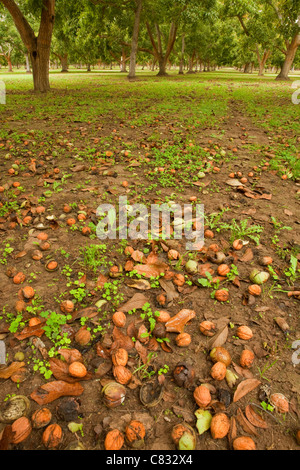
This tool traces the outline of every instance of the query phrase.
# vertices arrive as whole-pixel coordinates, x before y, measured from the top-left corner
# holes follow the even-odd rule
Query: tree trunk
[[[43,0],[41,11],[41,17],[39,31],[37,37],[15,1],[13,0],[0,0],[2,4],[6,7],[12,17],[16,27],[18,30],[22,40],[30,56],[32,66],[34,87],[34,91],[42,92],[46,92],[50,89],[49,74],[49,67],[50,51],[55,15],[55,0]]]
[[[26,73],[29,73],[27,74],[31,73],[30,65],[29,54],[27,53],[25,54],[26,66]]]
[[[244,73],[250,73],[251,67],[251,63],[249,62],[250,63],[246,63],[244,66]]]
[[[62,69],[61,72],[63,73],[67,73],[68,71],[68,55],[67,53],[65,54],[64,55],[60,57]]]
[[[182,37],[182,43],[181,54],[179,68],[179,74],[184,74],[183,67],[184,69],[184,60],[185,44],[185,34],[183,34]]]
[[[158,62],[159,67],[159,71],[157,75],[160,76],[166,76],[169,74],[166,72],[166,68],[167,62],[164,57],[159,57]]]
[[[276,80],[289,80],[288,76],[291,68],[293,64],[297,50],[300,44],[300,33],[297,33],[293,38],[291,42],[292,43],[289,43],[287,48],[285,60],[281,68],[281,70],[279,74],[276,78]]]
[[[159,64],[159,69],[158,76],[166,76],[167,74],[166,69],[166,65],[170,55],[174,47],[176,39],[177,31],[177,25],[173,22],[171,23],[166,51],[164,54],[163,50],[162,41],[162,37],[159,25],[155,24],[156,33],[157,39],[157,43],[155,40],[148,22],[146,22],[147,29],[153,48],[153,54]]]
[[[126,54],[124,49],[122,49],[122,52],[120,64],[120,69],[121,73],[127,73],[126,66]]]
[[[258,75],[260,76],[264,76],[265,70],[265,66],[268,59],[270,55],[270,50],[265,50],[263,56],[260,55],[258,45],[256,47],[257,57],[259,65],[259,71]]]
[[[33,73],[34,91],[45,93],[44,92],[50,91],[49,72],[50,48],[46,47],[44,48],[38,45],[30,54],[32,69]]]
[[[142,0],[136,0],[137,7],[135,13],[135,17],[133,33],[132,40],[131,48],[130,61],[128,78],[131,79],[135,78],[136,70],[136,60],[138,48],[138,40],[139,36],[140,22],[142,7]]]
[[[194,50],[192,56],[189,57],[188,65],[188,69],[187,73],[190,74],[194,73],[193,69],[194,65],[195,52]]]

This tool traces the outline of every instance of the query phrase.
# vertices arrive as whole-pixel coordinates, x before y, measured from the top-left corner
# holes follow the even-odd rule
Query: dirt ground
[[[104,440],[108,431],[116,428],[123,432],[132,419],[142,421],[146,430],[144,450],[176,450],[171,434],[174,425],[185,421],[195,429],[197,405],[193,397],[194,388],[203,383],[209,384],[213,401],[209,408],[213,414],[223,410],[229,418],[235,418],[238,436],[248,435],[253,439],[258,450],[299,450],[295,435],[299,429],[299,364],[293,363],[291,343],[299,338],[299,297],[288,296],[287,292],[300,290],[299,282],[291,287],[281,274],[289,263],[283,252],[299,246],[299,182],[282,179],[267,166],[261,167],[262,158],[268,162],[268,155],[240,146],[245,143],[268,147],[270,141],[268,133],[254,125],[237,104],[232,101],[228,120],[223,125],[222,148],[239,148],[238,159],[218,163],[219,170],[207,174],[201,196],[206,215],[230,207],[224,215],[224,222],[249,217],[252,223],[263,227],[259,246],[251,240],[239,251],[233,250],[226,233],[215,231],[213,238],[205,238],[205,247],[217,244],[226,254],[226,262],[236,264],[239,273],[238,280],[225,284],[229,291],[229,302],[219,302],[211,298],[211,290],[197,285],[197,276],[187,276],[191,282],[180,288],[172,283],[172,292],[163,305],[158,302],[158,294],[167,294],[161,286],[142,291],[130,286],[128,276],[121,285],[122,299],[118,310],[137,293],[143,294],[154,310],[167,310],[172,317],[184,308],[195,311],[195,318],[186,324],[184,331],[192,337],[188,347],[176,346],[176,333],[168,332],[169,344],[158,343],[151,364],[156,371],[168,365],[164,378],[162,397],[155,407],[146,407],[140,400],[140,386],[150,380],[137,373],[126,388],[126,398],[122,405],[115,408],[106,408],[101,390],[104,384],[114,378],[108,351],[120,337],[111,320],[112,311],[108,305],[108,315],[101,324],[106,326],[105,335],[100,335],[87,347],[79,347],[74,338],[80,327],[80,315],[68,323],[71,345],[82,352],[83,360],[90,374],[88,378],[79,381],[84,391],[75,398],[78,405],[78,418],[71,420],[82,424],[82,432],[70,433],[67,421],[59,413],[59,405],[71,397],[61,397],[47,404],[52,413],[52,421],[62,427],[64,438],[57,449],[67,449],[72,442],[79,440],[87,450],[104,449]],[[90,221],[95,221],[95,210],[104,192],[110,192],[110,203],[117,202],[120,195],[131,197],[131,189],[122,186],[123,181],[137,182],[147,180],[147,165],[144,158],[151,158],[151,147],[147,140],[147,129],[132,129],[122,124],[115,134],[138,143],[142,163],[134,168],[134,179],[131,165],[136,159],[120,153],[115,166],[111,168],[108,159],[92,168],[88,158],[79,162],[82,167],[72,173],[72,184],[67,182],[62,192],[55,192],[42,204],[47,207],[46,215],[37,217],[33,210],[45,191],[44,180],[48,181],[50,188],[66,172],[70,172],[69,161],[41,154],[37,160],[41,162],[33,173],[26,169],[16,177],[8,174],[12,160],[2,160],[0,184],[10,186],[17,179],[26,190],[19,194],[17,188],[12,188],[17,198],[22,198],[24,214],[33,216],[30,224],[11,228],[10,223],[15,220],[13,213],[1,218],[0,243],[8,243],[15,249],[8,257],[7,264],[0,265],[1,304],[7,312],[14,312],[20,291],[29,281],[42,300],[46,310],[60,310],[57,301],[66,291],[66,277],[62,272],[63,265],[76,266],[82,248],[88,240],[80,230],[69,230],[63,208],[66,203],[78,205],[68,216],[77,218],[79,203]],[[4,314],[0,323],[1,340],[5,343],[7,356],[6,367],[13,362],[17,352],[24,352],[25,371],[19,385],[9,377],[0,380],[0,401],[14,394],[30,397],[30,415],[41,406],[30,396],[42,385],[57,378],[46,379],[32,368],[32,336],[20,340],[10,330]],[[230,367],[238,376],[235,388],[231,389],[225,379],[218,381],[210,376],[212,364],[209,354],[212,342],[216,337],[208,338],[199,331],[199,324],[205,320],[214,322],[219,333],[226,327],[228,334],[223,345],[230,353],[232,360]],[[260,263],[262,256],[272,256],[272,265],[281,280],[282,291],[271,290],[273,280],[269,278],[261,296],[248,298],[249,275],[253,268],[263,269]],[[227,185],[229,173],[240,173],[246,177],[256,165],[259,169],[250,181],[255,183],[254,195],[268,195],[267,199],[250,197],[249,192]],[[209,431],[197,436],[196,450],[230,450],[232,443],[229,437],[214,440]],[[92,141],[96,129],[88,124],[81,127],[69,124],[65,135],[79,146]],[[26,441],[8,446],[12,450],[44,450],[43,429],[33,429]],[[261,404],[273,393],[282,393],[289,401],[289,412],[264,411]],[[194,370],[194,379],[188,388],[178,386],[172,373],[179,362]],[[238,419],[248,405],[263,417],[267,425],[265,429],[247,425]],[[42,231],[48,234],[51,245],[41,261],[34,261],[31,256],[37,242],[36,235]],[[129,338],[143,322],[138,310],[127,317],[126,326],[117,330]],[[101,297],[101,291],[95,290],[95,273],[85,270],[86,284],[91,294],[87,307],[93,306]],[[258,379],[259,385],[237,401],[233,399],[237,384],[248,379]],[[107,242],[109,259],[123,267],[130,257],[117,249],[117,243]],[[195,130],[195,139],[198,145],[210,148],[212,128]],[[134,346],[128,348],[129,360],[127,367],[134,372],[141,364],[141,356]],[[240,353],[246,348],[254,352],[254,364],[246,370],[239,366]],[[293,230],[281,230],[278,244],[272,243],[274,232],[271,216]],[[240,325],[249,326],[254,334],[250,340],[239,339],[236,332]],[[168,139],[168,130],[162,121],[151,125],[151,132],[162,133],[164,139]],[[173,270],[177,262],[168,260],[167,253],[158,242],[159,258]],[[193,195],[199,196],[199,186],[186,186],[184,195],[187,204]],[[10,268],[14,272],[24,272],[27,278],[21,286],[13,283]],[[102,136],[111,135],[117,127],[106,120],[102,126]],[[142,251],[150,245],[144,241],[128,241],[133,249]],[[45,266],[48,259],[55,259],[60,269],[47,273]],[[284,332],[275,321],[276,316],[284,319],[290,328]],[[208,262],[207,252],[198,252],[197,257],[200,266]],[[162,188],[161,199],[174,192],[174,188]],[[151,190],[146,197],[147,201],[157,201],[157,195]],[[184,253],[184,239],[174,245],[180,253]],[[99,325],[99,319],[97,315],[87,321],[90,326]],[[52,345],[44,334],[41,338],[48,351]],[[47,123],[36,123],[37,129],[48,131]],[[39,231],[35,226],[42,222],[47,228]],[[9,143],[5,142],[6,148],[0,150],[4,156],[8,151]],[[68,260],[61,253],[61,249],[69,251]],[[77,267],[69,279],[77,279]],[[18,160],[25,162],[27,158],[25,152]],[[186,274],[183,264],[177,272]],[[21,133],[20,123],[12,123],[12,129],[18,126]],[[141,343],[149,354],[149,344]],[[125,440],[123,449],[130,449]],[[0,197],[3,204],[5,196],[4,192]],[[217,265],[211,263],[215,274]],[[113,174],[105,175],[106,169]],[[249,189],[249,180],[244,185]],[[54,222],[46,217],[53,216]],[[2,422],[0,430],[6,427]]]

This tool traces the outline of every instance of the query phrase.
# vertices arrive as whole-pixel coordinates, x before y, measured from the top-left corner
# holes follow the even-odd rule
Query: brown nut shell
[[[212,349],[210,353],[210,358],[211,358],[213,362],[223,362],[226,366],[227,368],[231,363],[231,357],[229,352],[228,351],[228,350],[221,346],[220,346]]]
[[[124,443],[124,436],[122,432],[117,429],[113,429],[107,433],[104,443],[105,450],[120,450],[122,447]]]
[[[253,440],[253,439],[248,436],[240,436],[242,437],[237,437],[237,438],[233,440],[232,447],[233,445],[233,450],[256,450],[256,446],[254,441]]]
[[[201,408],[206,408],[209,404],[211,401],[211,394],[208,388],[204,385],[199,385],[194,391],[193,395],[196,402],[200,409]]]
[[[252,365],[254,361],[255,357],[253,352],[249,350],[246,349],[242,351],[240,358],[240,365],[244,368],[250,368]]]
[[[56,423],[54,423],[47,426],[42,436],[42,440],[44,445],[47,449],[54,449],[58,447],[61,443],[63,438],[63,432],[61,426]]]
[[[182,347],[186,347],[190,345],[191,343],[191,336],[187,333],[183,332],[183,333],[178,334],[175,341],[176,341],[177,346]]]
[[[13,435],[12,442],[13,444],[17,444],[24,441],[30,435],[32,430],[32,426],[30,421],[27,417],[23,416],[22,416],[12,423],[12,425],[11,430]]]
[[[227,369],[225,364],[222,362],[216,362],[212,367],[210,373],[213,379],[220,381],[224,379],[225,378]]]
[[[128,352],[124,348],[120,348],[113,351],[111,358],[112,358],[113,365],[118,366],[123,366],[125,367],[128,361]]]
[[[243,340],[249,340],[253,337],[253,333],[251,329],[247,326],[243,326],[245,325],[238,327],[236,332],[238,337]]]
[[[210,428],[211,434],[214,440],[215,439],[221,439],[225,437],[228,433],[230,428],[230,420],[226,414],[221,412],[218,413],[212,417]]]
[[[33,428],[38,429],[40,429],[48,425],[49,425],[50,422],[52,418],[52,414],[48,407],[44,407],[43,408],[36,410],[33,414],[31,418],[33,426]]]
[[[289,404],[288,400],[283,394],[279,393],[274,393],[270,396],[269,400],[271,405],[275,407],[278,412],[283,414],[288,412],[289,410]]]
[[[120,366],[114,366],[113,369],[113,374],[115,378],[116,381],[120,384],[125,385],[131,381],[132,375],[131,371],[127,368],[123,366],[119,365]]]
[[[126,440],[129,446],[135,448],[141,448],[144,443],[145,433],[146,435],[144,424],[136,420],[133,420],[126,426],[125,433]]]

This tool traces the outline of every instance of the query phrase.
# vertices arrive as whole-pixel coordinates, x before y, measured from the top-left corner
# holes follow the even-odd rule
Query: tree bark
[[[244,71],[242,72],[246,73],[250,73],[251,67],[251,63],[249,62],[244,65]]]
[[[281,70],[279,74],[276,78],[276,80],[289,80],[288,76],[294,61],[297,50],[300,45],[300,32],[296,33],[291,42],[287,44],[287,48],[286,55],[284,62],[281,68]]]
[[[126,57],[126,53],[124,49],[122,49],[121,59],[120,64],[120,69],[121,73],[127,73],[126,66],[126,61],[129,59]]]
[[[258,45],[256,45],[256,50],[259,67],[259,71],[258,75],[260,76],[264,76],[265,68],[266,63],[270,55],[270,50],[264,50],[263,56],[261,58],[261,54],[260,54]]]
[[[8,70],[9,72],[13,72],[12,64],[10,54],[8,54],[6,58],[8,63]]]
[[[30,62],[28,53],[25,54],[26,66],[26,73],[29,73],[27,74],[31,73]]]
[[[196,52],[194,49],[193,52],[191,56],[189,58],[188,65],[188,69],[187,73],[190,74],[194,73],[194,69],[193,71],[194,66],[194,62],[196,54]]]
[[[1,47],[0,48],[0,55],[4,57],[8,64],[8,72],[13,72],[13,69],[11,59],[11,53],[12,49],[9,47],[8,51],[6,52],[5,53]]]
[[[63,73],[67,73],[68,71],[68,55],[66,52],[64,55],[60,57],[62,69],[61,72]]]
[[[137,7],[135,13],[135,17],[133,33],[132,40],[131,49],[130,60],[128,78],[131,79],[135,78],[136,74],[136,61],[138,49],[138,43],[140,24],[141,15],[143,3],[143,0],[136,0],[136,3]]]
[[[182,43],[181,54],[179,68],[179,74],[184,74],[184,69],[183,71],[184,65],[184,61],[185,43],[185,34],[182,34]]]
[[[159,65],[159,69],[158,76],[166,76],[167,74],[166,69],[166,65],[169,57],[174,47],[176,39],[177,31],[177,27],[174,22],[171,23],[166,51],[165,54],[163,51],[161,34],[160,29],[158,24],[155,24],[156,33],[157,39],[157,43],[155,40],[148,22],[146,22],[147,29],[153,48],[153,54],[157,61]]]
[[[39,31],[37,37],[36,35],[14,0],[0,0],[0,1],[7,9],[11,15],[23,42],[30,56],[33,74],[34,91],[41,92],[46,92],[50,90],[49,73],[49,67],[50,51],[55,14],[55,0],[43,0]]]

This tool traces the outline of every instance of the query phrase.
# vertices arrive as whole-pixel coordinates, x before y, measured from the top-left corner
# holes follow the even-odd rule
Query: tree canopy
[[[25,63],[26,54],[30,55],[35,89],[46,92],[49,88],[49,63],[60,62],[63,72],[67,71],[70,62],[80,67],[84,65],[89,70],[92,65],[118,63],[121,73],[130,68],[129,76],[134,78],[136,63],[158,67],[158,75],[166,75],[168,65],[179,66],[179,72],[183,73],[184,66],[190,73],[198,66],[199,70],[207,70],[224,65],[239,68],[247,72],[256,68],[261,76],[264,72],[266,65],[281,70],[277,79],[288,79],[289,72],[298,59],[297,53],[300,43],[300,0],[121,0],[41,0],[0,0],[0,55],[12,71],[14,63]]]

